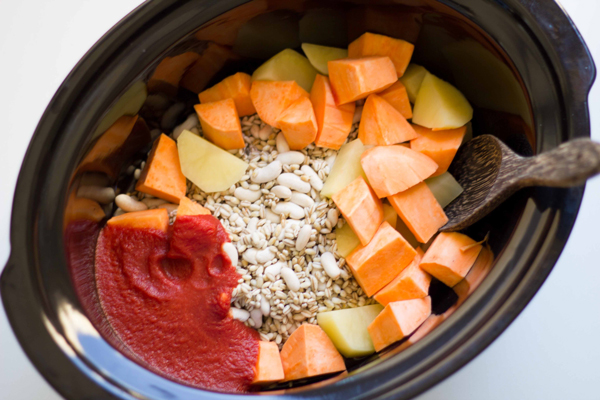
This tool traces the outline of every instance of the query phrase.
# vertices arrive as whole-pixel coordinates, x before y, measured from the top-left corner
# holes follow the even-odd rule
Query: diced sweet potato
[[[363,245],[367,245],[374,236],[383,220],[383,209],[381,201],[374,194],[371,189],[362,177],[358,177],[346,187],[333,195],[332,198],[336,205]]]
[[[211,211],[185,196],[181,198],[179,206],[177,210],[177,216],[192,215],[211,215]]]
[[[410,124],[403,115],[384,99],[376,94],[370,94],[364,105],[359,126],[359,132],[358,136],[365,145],[369,144],[376,145],[390,145],[404,142],[419,137]]]
[[[206,103],[213,102],[230,98],[234,100],[237,111],[240,117],[251,115],[256,112],[250,96],[251,82],[251,76],[245,73],[239,72],[226,78],[219,83],[210,88],[205,90],[199,94],[199,99],[201,103]]]
[[[210,81],[223,67],[227,61],[239,58],[239,56],[232,52],[228,47],[209,42],[206,48],[202,53],[199,58],[184,74],[179,82],[180,86],[195,93],[199,93],[204,90]]]
[[[365,246],[362,245],[356,248],[346,259],[347,263],[352,271],[355,278],[367,296],[371,296],[384,287],[406,268],[410,264],[417,254],[413,247],[392,227],[387,222],[383,222],[371,241]]]
[[[398,77],[403,75],[409,63],[413,53],[414,45],[401,39],[397,39],[382,35],[367,32],[348,45],[348,56],[351,58],[358,58],[372,56],[388,56],[393,63]]]
[[[133,212],[123,214],[113,217],[107,221],[107,225],[112,226],[118,226],[141,229],[155,229],[166,233],[169,225],[169,218],[168,211],[163,208],[157,209]]]
[[[448,218],[425,182],[422,182],[414,186],[387,198],[400,217],[419,242],[424,243],[428,242],[438,230],[448,222]]]
[[[186,190],[186,179],[181,170],[177,146],[174,140],[163,134],[155,141],[155,142],[148,158],[144,169],[141,174],[136,186],[136,190],[168,201],[174,203],[179,204],[180,198],[185,196]]]
[[[255,374],[252,384],[266,384],[283,380],[285,376],[284,373],[278,346],[275,342],[269,342],[259,341],[259,351]]]
[[[361,157],[361,164],[371,186],[379,198],[387,197],[407,189],[421,182],[430,176],[437,168],[437,164],[428,157],[420,153],[400,145],[393,146],[378,146],[370,149],[364,152]]]
[[[318,126],[318,131],[315,145],[338,150],[342,145],[350,133],[355,109],[355,103],[351,102],[343,105],[336,105],[330,83],[327,77],[317,74],[310,93],[310,97],[314,110]]]
[[[378,302],[384,306],[391,302],[414,299],[423,298],[428,295],[429,287],[431,280],[431,276],[420,268],[419,265],[421,258],[424,254],[422,250],[418,247],[417,254],[411,263],[395,278],[388,284],[373,296]]]
[[[455,129],[434,131],[430,129],[413,124],[413,127],[419,136],[411,141],[411,149],[426,155],[438,164],[438,170],[431,176],[437,176],[446,172],[463,140],[466,132],[466,126]]]
[[[405,87],[399,79],[398,81],[388,88],[383,91],[377,94],[386,101],[399,112],[400,112],[405,119],[409,119],[412,118],[412,109],[408,95]]]
[[[281,130],[291,150],[299,150],[303,149],[315,140],[318,131],[318,127],[316,118],[311,101],[308,97],[301,96],[279,115],[277,119],[277,125]]]
[[[435,239],[425,254],[420,264],[421,268],[448,286],[452,287],[462,280],[470,270],[482,249],[482,245],[478,244],[472,239],[465,235],[457,232],[441,232]]]
[[[383,90],[390,86],[397,81],[396,73],[392,62],[389,57],[366,57],[368,58],[335,60],[328,62],[329,76],[335,99],[337,104],[341,105],[365,98],[370,94]]]
[[[276,126],[277,119],[281,113],[300,97],[309,97],[308,93],[303,89],[294,81],[264,81],[258,80],[252,82],[250,94],[252,102],[260,118],[266,123],[272,126]]]
[[[165,92],[171,95],[175,95],[181,79],[188,68],[200,58],[200,54],[193,52],[187,52],[171,57],[165,57],[156,68],[147,85],[149,92]]]
[[[234,100],[231,98],[208,103],[198,104],[194,106],[202,127],[203,132],[206,138],[216,145],[226,150],[239,149],[245,147],[240,121],[237,112]]]
[[[343,359],[326,333],[317,325],[307,324],[303,324],[291,334],[281,350],[281,359],[285,376],[285,381],[294,380],[342,371],[346,369]]]
[[[431,298],[428,296],[424,298],[400,301],[389,303],[379,315],[375,319],[368,328],[370,334],[376,351],[380,351],[386,347],[402,339],[417,329],[431,314]]]

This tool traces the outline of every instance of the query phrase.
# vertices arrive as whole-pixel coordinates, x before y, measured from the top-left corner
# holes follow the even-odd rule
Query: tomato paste
[[[119,226],[106,226],[100,234],[96,248],[95,271],[97,288],[102,307],[111,326],[122,341],[152,369],[172,379],[198,387],[215,390],[239,392],[248,390],[253,379],[258,356],[258,333],[229,315],[231,294],[239,279],[234,267],[222,251],[222,244],[228,241],[228,236],[218,220],[210,215],[179,216],[168,232]]]

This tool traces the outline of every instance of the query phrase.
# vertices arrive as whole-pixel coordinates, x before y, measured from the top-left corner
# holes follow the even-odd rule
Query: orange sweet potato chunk
[[[281,130],[291,150],[299,150],[303,149],[315,140],[318,131],[318,127],[316,118],[311,101],[308,97],[301,96],[279,115],[277,119],[277,125]]]
[[[260,80],[252,82],[250,94],[252,102],[260,118],[266,123],[272,126],[276,126],[277,119],[281,113],[291,105],[295,101],[301,97],[309,97],[308,93],[294,81],[263,81]]]
[[[360,244],[346,259],[347,263],[352,271],[353,275],[367,296],[371,296],[384,287],[406,268],[413,260],[417,254],[412,246],[385,220],[381,225],[371,241],[365,246]]]
[[[175,141],[166,135],[162,134],[155,142],[148,158],[144,169],[141,174],[136,186],[136,190],[168,201],[177,204],[180,202],[180,198],[185,196],[186,190],[186,179],[181,170],[177,146]]]
[[[180,199],[180,203],[176,213],[178,217],[186,215],[211,215],[211,211],[185,196]]]
[[[414,49],[414,45],[404,40],[392,38],[388,36],[366,32],[348,46],[348,56],[351,58],[358,58],[372,56],[388,56],[393,63],[397,73],[397,77],[401,77],[404,73],[411,59]]]
[[[466,132],[466,125],[462,127],[454,129],[433,131],[433,130],[413,124],[413,128],[417,132],[418,137],[410,141],[412,149],[428,156],[438,164],[438,170],[431,176],[437,176],[447,171],[462,142]]]
[[[418,267],[421,259],[424,254],[420,248],[417,248],[417,254],[411,263],[395,278],[388,284],[373,296],[378,302],[384,306],[392,302],[406,300],[422,298],[427,297],[432,276],[427,273]]]
[[[332,199],[352,229],[356,234],[363,245],[367,245],[374,236],[383,220],[383,206],[381,200],[376,197],[371,189],[362,176],[360,176],[343,189],[333,195]]]
[[[387,197],[407,189],[421,182],[432,175],[437,168],[437,164],[427,156],[401,145],[395,145],[393,146],[376,146],[364,152],[361,157],[361,165],[371,186],[379,198]]]
[[[371,94],[367,99],[364,105],[359,126],[359,132],[358,136],[365,145],[390,145],[408,141],[418,137],[412,126],[401,113],[379,95]]]
[[[174,95],[183,75],[189,67],[199,59],[200,55],[194,52],[188,52],[171,57],[165,57],[156,68],[147,85],[149,92],[162,91],[166,91]],[[165,88],[165,84],[171,85],[171,88]]]
[[[405,87],[399,79],[398,81],[388,88],[383,91],[377,94],[386,101],[399,112],[400,112],[405,119],[409,119],[412,118],[412,109],[407,92]]]
[[[203,130],[205,136],[216,145],[226,150],[239,149],[245,147],[240,121],[236,109],[234,100],[230,98],[222,100],[208,103],[198,104],[194,106]]]
[[[292,333],[284,345],[280,354],[286,381],[294,380],[347,370],[346,369],[343,359],[325,332],[317,325],[307,324],[303,324]]]
[[[392,62],[389,57],[367,57],[356,59],[341,59],[328,62],[329,77],[337,104],[341,105],[365,98],[372,93],[382,91],[397,81],[396,73]]]
[[[317,74],[310,93],[310,99],[312,103],[317,121],[318,129],[317,137],[315,141],[315,145],[322,147],[339,150],[351,131],[355,107],[355,103],[351,102],[343,105],[336,105],[329,78],[323,75]]]
[[[278,346],[275,342],[269,342],[259,341],[259,350],[258,357],[253,384],[266,384],[283,380],[285,376]]]
[[[240,72],[226,78],[214,86],[199,93],[199,99],[201,103],[206,103],[213,102],[230,98],[234,100],[237,111],[240,117],[251,115],[256,113],[255,109],[250,96],[251,82],[251,76],[245,73]]]
[[[166,233],[169,225],[169,218],[168,211],[163,208],[161,209],[156,209],[133,212],[123,214],[113,217],[107,221],[107,225],[112,226],[118,226],[141,229],[155,229]]]
[[[180,86],[195,93],[199,93],[204,90],[210,81],[223,67],[227,61],[240,58],[227,47],[214,43],[208,43],[206,48],[195,63],[185,72],[180,81]]]
[[[374,345],[376,351],[380,351],[386,347],[400,340],[409,335],[419,327],[431,314],[431,299],[429,296],[424,298],[400,301],[389,303],[368,327],[368,330]]]
[[[422,182],[410,188],[389,197],[388,198],[389,202],[409,229],[420,243],[427,243],[439,229],[447,223],[448,219],[444,211],[425,182]]]
[[[425,254],[420,264],[421,268],[448,286],[453,287],[465,277],[473,265],[479,254],[482,248],[482,244],[477,244],[474,240],[463,234],[456,232],[441,232],[435,239]]]

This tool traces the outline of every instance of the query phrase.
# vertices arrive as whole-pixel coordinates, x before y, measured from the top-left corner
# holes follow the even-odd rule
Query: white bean
[[[271,194],[272,193],[279,198],[284,199],[290,199],[292,195],[292,192],[288,187],[280,185],[276,185],[278,186],[274,186],[271,190]]]
[[[261,300],[260,309],[263,316],[269,316],[270,312],[270,304],[268,300],[263,296],[262,295]]]
[[[306,193],[310,192],[311,186],[308,182],[303,181],[299,176],[293,173],[283,173],[277,177],[277,181],[279,184],[302,193]]]
[[[306,246],[310,238],[312,230],[312,226],[309,224],[305,224],[300,230],[297,237],[295,247],[297,251],[299,251],[303,250]]]
[[[257,250],[253,248],[249,248],[243,252],[242,257],[243,259],[249,263],[253,264],[257,264],[256,256],[257,254]]]
[[[271,222],[276,223],[280,223],[281,219],[279,215],[275,214],[274,212],[269,209],[265,209],[265,218]]]
[[[362,105],[356,107],[355,110],[353,117],[353,124],[358,122],[361,120],[362,110],[363,112],[363,107]]]
[[[328,156],[325,160],[325,161],[329,167],[329,168],[333,167],[335,161],[337,156],[337,154],[332,154],[334,155]]]
[[[147,210],[149,208],[145,204],[141,202],[136,199],[125,194],[120,194],[116,196],[115,201],[116,205],[124,211],[127,212],[131,212]]]
[[[162,204],[156,207],[158,209],[164,208],[165,209],[170,213],[178,209],[178,205],[177,204],[165,203],[166,204]]]
[[[278,215],[282,214],[289,215],[290,218],[298,220],[305,217],[304,209],[296,204],[289,202],[280,202],[273,206],[272,209],[273,212]]]
[[[299,165],[303,163],[306,156],[302,153],[297,151],[286,151],[288,152],[281,153],[277,156],[277,160],[278,160],[284,165],[298,164]]]
[[[290,148],[282,132],[279,132],[276,138],[276,146],[278,153],[282,153],[290,151]]]
[[[250,132],[253,137],[257,139],[259,138],[259,126],[257,125],[252,125],[250,129]]]
[[[198,114],[193,113],[195,114],[190,114],[184,122],[177,126],[173,129],[172,135],[175,140],[179,137],[184,130],[190,130],[199,126],[199,121],[197,115]]]
[[[341,271],[337,264],[335,258],[331,252],[326,252],[321,255],[321,264],[323,268],[329,277],[333,279],[337,279],[340,275]]]
[[[250,312],[250,316],[252,319],[254,323],[254,329],[258,329],[262,326],[263,320],[262,322],[263,317],[262,312],[260,309],[255,309]]]
[[[229,242],[227,242],[222,245],[222,248],[223,252],[227,255],[231,262],[232,266],[237,266],[238,262],[238,252],[236,246]]]
[[[290,201],[302,207],[309,208],[313,205],[314,205],[314,200],[309,196],[305,194],[297,192],[293,192]]]
[[[309,166],[304,164],[301,168],[301,170],[305,175],[309,176],[310,180],[309,181],[311,186],[317,191],[321,191],[323,187],[323,182],[319,177],[317,173]]]
[[[282,267],[286,265],[286,264],[280,261],[276,263],[265,268],[264,273],[265,275],[270,274],[268,275],[276,276],[280,274],[281,272]]]
[[[244,187],[237,187],[234,192],[234,196],[241,201],[245,201],[254,202],[258,200],[262,195],[263,194],[259,191],[252,190],[243,188]]]
[[[265,183],[273,180],[280,176],[282,169],[282,164],[279,160],[275,160],[266,166],[265,167],[256,169],[251,178],[252,182],[259,183]]]
[[[258,134],[259,138],[264,141],[268,140],[268,139],[272,132],[272,128],[270,125],[266,125],[262,128],[261,128]]]
[[[262,264],[263,264],[274,259],[276,255],[268,249],[263,249],[265,250],[261,250],[256,253],[256,259],[257,263]]]
[[[339,218],[339,211],[335,208],[333,208],[329,210],[327,214],[327,219],[331,224],[332,228],[336,226],[338,222]]]
[[[257,225],[259,221],[259,219],[255,217],[249,220],[247,227],[248,231],[252,233],[256,231],[257,229]]]
[[[90,199],[96,201],[101,204],[108,204],[115,200],[115,190],[111,187],[103,187],[93,185],[95,186],[79,186],[77,193],[77,197],[82,197]]]
[[[289,267],[284,267],[281,271],[281,276],[285,282],[289,290],[296,292],[300,289],[300,283],[298,278],[292,269],[288,268]]]
[[[167,203],[167,201],[162,199],[154,198],[145,198],[141,200],[143,201],[142,202],[148,206],[148,208],[153,208],[163,204]]]
[[[247,321],[250,316],[250,313],[246,310],[233,307],[231,307],[230,310],[233,319],[239,320],[239,321],[243,322]]]

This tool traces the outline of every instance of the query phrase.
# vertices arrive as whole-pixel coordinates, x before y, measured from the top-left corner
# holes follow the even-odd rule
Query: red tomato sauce
[[[217,218],[207,215],[195,216],[183,216],[177,219],[168,233],[150,229],[140,229],[118,226],[106,226],[99,235],[96,251],[95,266],[96,283],[101,305],[114,331],[127,346],[153,369],[169,378],[201,388],[224,391],[241,392],[249,390],[255,371],[258,355],[258,333],[229,315],[231,296],[239,277],[230,261],[222,252],[222,244],[230,240]]]

